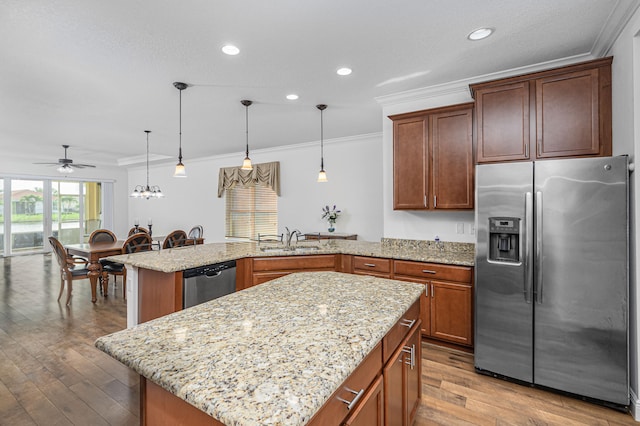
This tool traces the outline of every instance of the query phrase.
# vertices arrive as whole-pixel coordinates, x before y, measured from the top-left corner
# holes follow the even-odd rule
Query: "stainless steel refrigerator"
[[[628,157],[621,156],[593,158],[478,165],[476,169],[476,227],[477,233],[475,299],[475,363],[476,371],[576,394],[602,403],[623,406],[629,405],[628,360],[628,292],[629,284]]]

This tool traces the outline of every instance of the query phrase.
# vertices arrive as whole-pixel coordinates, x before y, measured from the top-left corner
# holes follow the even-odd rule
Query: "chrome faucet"
[[[286,232],[285,237],[285,248],[289,249],[290,247],[291,249],[291,241],[294,236],[296,237],[296,243],[298,240],[298,236],[302,235],[300,231],[296,229],[292,231],[290,231],[288,227],[285,227]]]

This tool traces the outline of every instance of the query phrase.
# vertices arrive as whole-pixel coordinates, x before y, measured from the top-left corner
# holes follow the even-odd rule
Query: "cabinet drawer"
[[[372,257],[354,256],[353,259],[353,267],[354,271],[362,271],[369,272],[386,273],[388,274],[391,270],[391,259],[385,259]]]
[[[394,263],[394,276],[398,279],[402,279],[399,275],[404,275],[409,277],[422,278],[426,280],[435,279],[471,283],[472,277],[472,267],[457,266],[438,264],[395,260]]]
[[[263,257],[253,258],[253,271],[287,271],[292,272],[298,270],[327,270],[336,271],[336,255],[298,255],[299,256]]]
[[[361,398],[382,370],[382,345],[379,343],[348,378],[344,382],[322,407],[309,423],[309,425],[315,426],[331,424],[342,424],[343,420],[358,406],[357,402],[351,410],[349,410],[347,404],[340,400],[352,401],[356,398]]]
[[[398,346],[407,335],[415,323],[418,322],[420,315],[420,299],[418,299],[396,323],[386,335],[383,339],[383,360],[385,364],[394,352]]]

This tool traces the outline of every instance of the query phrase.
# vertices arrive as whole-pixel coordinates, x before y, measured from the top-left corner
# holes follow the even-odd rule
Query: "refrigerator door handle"
[[[533,277],[531,250],[532,244],[531,240],[533,233],[533,196],[531,192],[526,192],[525,197],[525,213],[524,234],[521,242],[520,253],[524,253],[524,270],[525,274],[524,285],[524,298],[526,303],[531,303],[531,296]]]
[[[543,224],[542,214],[543,208],[543,196],[542,192],[538,191],[536,193],[536,216],[535,220],[536,224],[536,237],[535,266],[536,264],[535,273],[536,284],[535,293],[536,302],[539,304],[543,304],[543,279],[542,275],[543,267],[543,244],[542,240]]]

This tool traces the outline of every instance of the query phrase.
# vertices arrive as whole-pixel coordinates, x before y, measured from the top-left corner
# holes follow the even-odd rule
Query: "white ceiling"
[[[251,150],[320,140],[318,103],[329,104],[324,114],[324,138],[329,139],[378,132],[382,129],[381,109],[376,97],[583,54],[602,56],[639,2],[635,0],[331,0],[316,1],[304,0],[1,0],[0,5],[0,146],[32,161],[55,161],[64,154],[60,144],[70,144],[69,156],[77,162],[104,165],[124,164],[133,157],[145,158],[145,129],[151,130],[151,153],[177,158],[179,93],[172,83],[179,80],[191,86],[182,93],[182,136],[184,162],[199,157],[243,151],[245,142],[245,113],[242,98],[255,101],[249,109],[249,138]],[[496,28],[494,36],[474,43],[465,39],[469,32],[484,25]],[[228,42],[242,49],[238,56],[227,56],[219,49]],[[339,66],[351,66],[353,74],[343,78],[334,73]],[[287,101],[284,96],[293,92],[301,96],[297,101]]]

